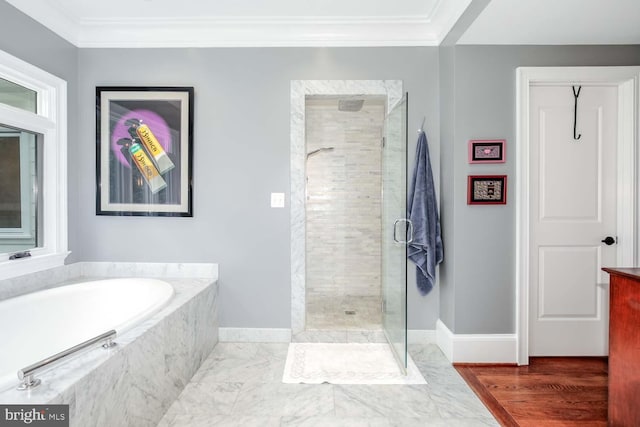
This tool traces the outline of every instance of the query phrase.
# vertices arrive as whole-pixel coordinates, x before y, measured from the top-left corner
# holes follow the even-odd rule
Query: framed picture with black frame
[[[469,163],[504,163],[506,158],[505,153],[505,147],[506,141],[502,138],[497,140],[470,140],[468,144],[469,159]]]
[[[507,196],[507,175],[474,175],[468,177],[468,186],[467,203],[470,205],[502,205],[506,204]]]
[[[193,217],[192,187],[194,87],[103,87],[96,87],[96,215]]]

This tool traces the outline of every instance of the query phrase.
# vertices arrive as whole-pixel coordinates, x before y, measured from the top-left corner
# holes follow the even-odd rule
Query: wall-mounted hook
[[[573,136],[574,140],[578,140],[580,139],[582,135],[581,134],[577,135],[577,130],[576,132],[577,124],[577,104],[581,89],[581,86],[578,86],[577,92],[575,86],[572,86],[572,89],[574,97],[574,117],[573,132]]]
[[[420,127],[417,132],[418,132],[419,135],[421,133],[424,132],[424,125],[426,120],[426,116],[423,116],[423,119]]]

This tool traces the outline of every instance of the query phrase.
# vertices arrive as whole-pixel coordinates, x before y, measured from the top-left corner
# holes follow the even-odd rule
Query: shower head
[[[306,157],[307,159],[313,155],[317,154],[324,151],[332,151],[336,148],[334,147],[322,147],[324,148],[320,148],[307,153]]]
[[[357,112],[362,109],[364,103],[364,99],[340,99],[338,102],[338,107],[339,111]]]

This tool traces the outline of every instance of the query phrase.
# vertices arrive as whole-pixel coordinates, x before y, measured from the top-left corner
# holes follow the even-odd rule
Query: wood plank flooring
[[[516,366],[476,365],[456,364],[455,368],[503,426],[537,427],[542,426],[568,426],[593,427],[607,425],[607,358],[575,358],[545,357],[543,358],[530,358],[530,366]]]

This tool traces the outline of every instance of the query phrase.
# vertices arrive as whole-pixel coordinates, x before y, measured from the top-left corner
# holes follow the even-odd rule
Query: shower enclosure
[[[339,342],[364,341],[389,342],[402,367],[406,367],[406,249],[408,225],[406,219],[407,161],[406,98],[402,96],[402,82],[397,80],[296,80],[291,82],[291,320],[293,341]]]
[[[317,96],[307,98],[306,107],[306,328],[314,330],[358,330],[373,331],[381,329],[381,213],[382,207],[381,180],[381,161],[382,131],[385,112],[385,99],[378,97],[349,98],[328,96]]]
[[[382,219],[382,324],[385,335],[401,367],[406,372],[407,362],[407,244],[411,241],[413,230],[411,222],[406,218],[407,211],[407,94],[392,108],[385,118],[385,128],[382,155]]]

